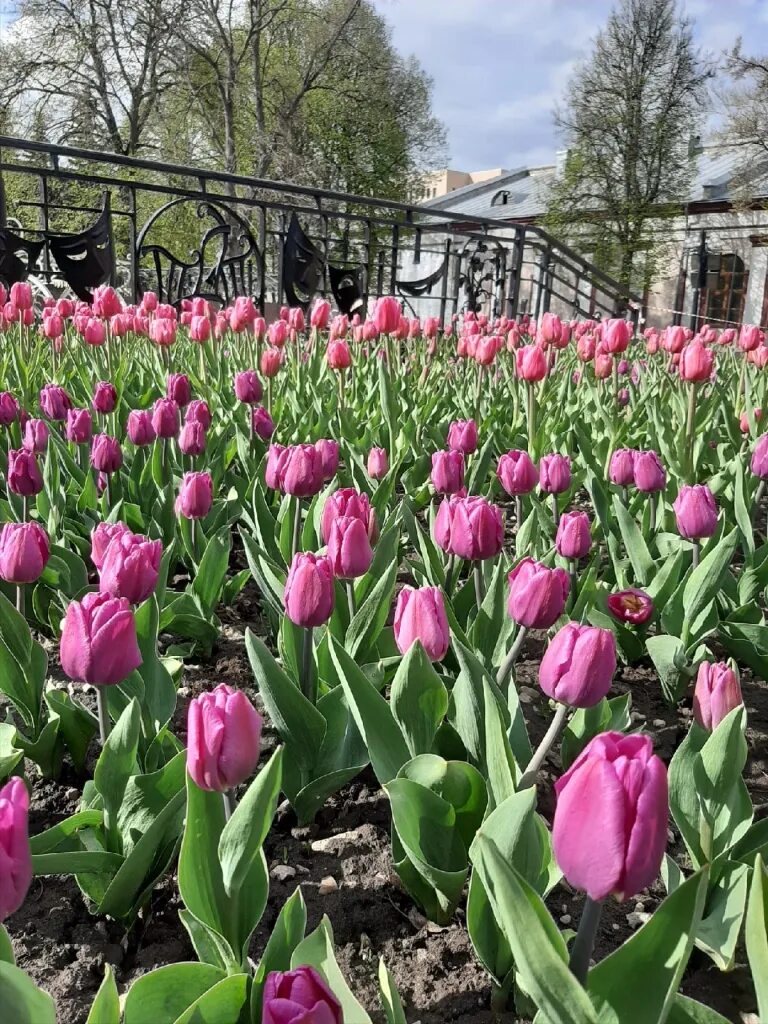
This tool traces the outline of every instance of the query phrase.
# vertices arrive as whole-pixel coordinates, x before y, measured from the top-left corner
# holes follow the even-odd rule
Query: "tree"
[[[721,134],[730,146],[740,147],[744,155],[743,165],[736,177],[736,183],[746,186],[757,168],[764,169],[768,155],[768,56],[749,55],[744,52],[742,40],[740,38],[727,56],[725,68],[733,83],[725,95],[725,123]]]
[[[570,82],[564,106],[555,115],[570,151],[565,170],[553,187],[548,210],[548,222],[556,233],[564,234],[616,276],[627,289],[635,282],[638,256],[644,254],[643,283],[647,283],[658,247],[652,222],[675,211],[684,199],[693,169],[688,143],[704,108],[705,84],[710,74],[693,42],[691,22],[679,12],[676,0],[621,0],[596,38],[591,57],[577,69]]]

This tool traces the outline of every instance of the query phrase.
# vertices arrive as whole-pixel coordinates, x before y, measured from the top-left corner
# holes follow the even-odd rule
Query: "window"
[[[500,190],[492,197],[491,206],[496,206],[507,205],[510,197],[510,192],[507,190]]]
[[[743,261],[737,254],[725,253],[719,256],[719,271],[716,276],[708,274],[708,285],[704,310],[705,320],[713,322],[713,326],[718,326],[717,322],[736,324],[741,322],[745,300],[748,274]]]

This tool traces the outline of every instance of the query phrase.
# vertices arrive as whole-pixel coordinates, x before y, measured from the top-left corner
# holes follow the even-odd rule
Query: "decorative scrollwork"
[[[498,312],[494,307],[499,288],[503,286],[506,258],[504,247],[497,240],[488,241],[481,239],[469,239],[461,252],[461,268],[459,276],[459,287],[464,289],[464,303],[467,310],[478,312],[487,307],[494,313]]]
[[[136,242],[137,262],[140,268],[137,290],[140,295],[149,290],[156,291],[162,301],[177,305],[184,299],[198,295],[223,306],[229,305],[237,295],[253,295],[261,278],[263,258],[246,219],[230,206],[215,199],[199,201],[184,197],[167,203],[152,215],[141,230]],[[200,221],[210,217],[214,224],[203,231],[198,248],[191,250],[187,259],[180,258],[165,245],[148,241],[149,233],[171,209],[190,203],[195,204],[195,212]],[[262,304],[263,296],[256,295],[257,303]]]
[[[92,302],[92,289],[111,280],[114,273],[115,263],[111,227],[110,195],[107,191],[104,195],[102,212],[94,223],[82,232],[67,234],[48,233],[47,238],[49,249],[62,276],[80,299],[87,302]]]

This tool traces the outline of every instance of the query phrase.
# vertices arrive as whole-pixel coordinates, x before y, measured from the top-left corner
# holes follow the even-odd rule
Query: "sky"
[[[611,0],[374,0],[374,4],[392,26],[394,43],[402,53],[414,54],[434,81],[434,111],[447,127],[450,168],[467,171],[496,167],[510,168],[554,163],[554,153],[560,144],[552,112],[578,62],[589,54],[592,41],[613,5]],[[768,0],[687,0],[683,6],[693,22],[697,44],[713,57],[730,48],[737,36],[744,36],[747,52],[768,54]]]

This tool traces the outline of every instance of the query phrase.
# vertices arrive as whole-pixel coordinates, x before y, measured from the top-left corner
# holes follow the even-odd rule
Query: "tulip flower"
[[[95,411],[103,415],[111,414],[116,407],[118,398],[116,387],[112,383],[105,381],[100,381],[96,385],[92,402],[93,407]]]
[[[742,433],[747,434],[750,432],[750,425],[749,418],[746,412],[741,414],[739,421],[739,428]],[[756,425],[762,420],[763,414],[763,410],[759,407],[753,409],[752,417]],[[768,354],[768,349],[766,351]]]
[[[393,296],[383,297],[378,299],[374,307],[372,317],[380,334],[391,334],[397,331],[399,327],[401,315],[401,306],[399,300]]]
[[[60,658],[62,669],[70,679],[98,686],[114,685],[126,679],[143,662],[137,643],[135,620],[128,599],[115,598],[106,593],[89,592],[79,601],[70,601],[63,624],[60,645]]]
[[[203,454],[206,446],[206,433],[202,425],[196,421],[191,421],[184,424],[179,434],[178,442],[180,451],[185,455],[196,456]]]
[[[557,494],[565,492],[571,486],[571,467],[570,458],[556,453],[542,457],[539,467],[539,481],[541,489],[544,493]]]
[[[158,540],[152,541],[141,535],[135,535],[126,529],[113,537],[106,548],[99,571],[100,582],[99,587],[101,593],[105,593],[117,598],[126,598],[131,604],[139,604],[148,598],[156,589],[162,555],[162,542]]]
[[[702,728],[713,731],[730,712],[743,703],[740,684],[737,674],[728,663],[722,662],[714,664],[704,660],[699,667],[693,698],[693,709],[694,719]]]
[[[92,466],[102,473],[110,474],[119,470],[122,464],[122,452],[121,447],[117,439],[105,433],[101,433],[93,437],[90,457]]]
[[[244,693],[225,684],[220,684],[211,692],[204,693],[190,701],[187,717],[187,772],[196,785],[203,790],[223,793],[240,785],[254,772],[259,759],[263,720]]]
[[[614,355],[625,351],[629,344],[633,331],[633,326],[629,320],[615,318],[604,321],[602,335],[602,339],[606,347],[606,351]]]
[[[618,449],[612,453],[609,470],[609,478],[612,483],[623,488],[626,488],[634,483],[635,473],[635,458],[637,453],[631,449]]]
[[[343,371],[349,368],[352,362],[351,353],[348,344],[342,340],[334,340],[329,342],[326,354],[326,359],[330,369],[338,371]]]
[[[417,589],[407,586],[400,591],[397,599],[394,622],[394,634],[397,647],[401,654],[405,655],[415,641],[420,641],[430,661],[440,661],[444,658],[450,644],[450,633],[442,591],[435,587],[424,587]]]
[[[760,437],[755,446],[752,456],[750,466],[752,473],[763,481],[768,480],[768,434],[765,434]]]
[[[374,447],[370,450],[367,461],[367,471],[371,479],[379,481],[383,479],[389,471],[388,456],[386,449]]]
[[[469,455],[476,451],[478,443],[478,432],[474,419],[453,421],[450,426],[447,441],[448,447],[450,451],[460,452],[464,455]]]
[[[25,425],[22,443],[24,449],[29,452],[40,454],[44,453],[47,447],[49,436],[49,430],[45,421],[38,419],[28,419]]]
[[[460,491],[464,485],[464,455],[458,451],[440,451],[432,454],[431,481],[437,493],[451,495]]]
[[[191,385],[188,375],[181,373],[173,373],[168,376],[166,384],[166,398],[173,400],[181,409],[188,405],[191,399]]]
[[[168,318],[161,318],[157,317],[149,323],[149,336],[150,340],[159,346],[166,347],[172,346],[176,339],[177,327],[176,321]]]
[[[104,322],[97,317],[87,318],[82,335],[86,344],[93,348],[99,347],[105,344],[106,340],[106,327]]]
[[[539,481],[539,472],[527,452],[519,450],[512,450],[499,457],[497,469],[497,476],[502,486],[507,493],[514,496],[520,496],[530,493]]]
[[[0,862],[2,869],[0,880],[0,922],[15,913],[23,903],[32,880],[33,873],[28,834],[28,820],[29,798],[27,787],[21,778],[13,777],[0,790]],[[341,1024],[341,1016],[329,1019],[335,1024]]]
[[[344,1024],[341,1005],[317,970],[309,966],[301,966],[287,972],[272,971],[267,975],[264,991],[262,1024]]]
[[[280,349],[271,347],[266,349],[261,353],[260,363],[260,367],[262,375],[269,379],[273,378],[279,370],[283,360],[283,356]]]
[[[252,408],[251,424],[253,433],[264,441],[268,441],[272,436],[275,430],[275,425],[271,416],[266,408],[259,405]]]
[[[321,454],[314,445],[304,444],[285,447],[271,446],[267,467],[267,478],[268,486],[272,486],[272,478],[277,485],[277,489],[297,497],[310,497],[319,492],[322,488],[324,478]],[[270,461],[273,457],[273,451],[277,453],[277,459],[270,466]],[[270,470],[274,470],[274,477],[270,477]]]
[[[11,302],[20,310],[33,308],[33,295],[31,286],[28,282],[22,281],[11,283],[9,298]]]
[[[206,431],[210,428],[212,421],[212,417],[207,403],[203,400],[191,400],[186,408],[185,415],[185,423],[195,422],[199,423]]]
[[[516,373],[519,378],[531,384],[543,380],[547,375],[547,359],[543,348],[537,344],[520,347],[515,351],[515,361]]]
[[[375,542],[378,535],[378,528],[375,511],[371,506],[367,495],[359,493],[353,488],[342,488],[329,495],[324,504],[321,519],[321,535],[324,543],[329,544],[333,524],[336,519],[343,516],[359,519],[363,524],[371,542]]]
[[[658,455],[655,451],[635,451],[634,464],[634,483],[638,490],[644,493],[653,493],[666,489],[666,473]]]
[[[93,423],[91,413],[87,408],[81,409],[71,409],[67,411],[66,428],[66,437],[69,442],[76,444],[85,444],[91,441],[93,430]]]
[[[285,345],[289,335],[289,329],[286,321],[280,319],[269,325],[267,333],[269,344],[274,347],[280,349]]]
[[[114,315],[119,314],[122,310],[122,303],[119,296],[113,287],[106,285],[101,285],[94,289],[92,306],[94,313],[98,316],[109,318]]]
[[[152,426],[158,438],[165,439],[174,438],[178,436],[180,429],[180,412],[178,404],[172,399],[162,398],[154,402],[152,414]]]
[[[125,534],[132,535],[129,528],[124,522],[113,523],[101,522],[91,533],[91,560],[97,570],[101,571],[108,548],[111,542]]]
[[[565,512],[559,520],[555,544],[558,554],[567,559],[576,560],[586,557],[589,553],[591,546],[591,535],[589,518],[583,511]]]
[[[211,474],[204,472],[189,472],[184,475],[175,504],[176,514],[195,520],[205,518],[209,513],[213,500],[213,484]]]
[[[46,532],[36,521],[22,523],[7,523],[0,528],[0,577],[7,582],[19,586],[33,582],[39,579],[47,564],[50,554],[49,538]]]
[[[642,590],[630,588],[609,595],[607,599],[607,606],[612,615],[620,622],[625,622],[635,625],[642,625],[650,619],[654,612],[653,600]]]
[[[308,552],[296,552],[290,566],[284,589],[283,599],[287,617],[296,625],[305,628],[310,628],[322,625],[327,622],[333,611],[335,599],[335,592],[333,574],[329,558]]]
[[[41,391],[39,398],[41,409],[48,419],[62,422],[66,420],[67,411],[72,408],[72,401],[64,388],[53,384],[46,384]]]
[[[315,444],[315,448],[319,455],[321,462],[322,475],[324,483],[331,480],[336,473],[339,463],[339,447],[338,442],[330,439],[319,439]]]
[[[349,516],[338,516],[333,519],[327,544],[327,554],[333,574],[340,579],[351,580],[365,574],[370,567],[373,555],[366,525],[359,519]]]
[[[444,499],[435,519],[434,534],[437,544],[445,551],[460,558],[479,561],[494,557],[502,550],[504,531],[501,510],[482,497],[472,497]]]
[[[251,405],[258,403],[262,399],[263,389],[260,380],[254,370],[246,370],[236,374],[234,380],[234,388],[236,397],[240,402]]]
[[[764,342],[764,334],[758,326],[745,324],[741,328],[738,339],[738,346],[746,353],[755,349]]]
[[[590,742],[555,786],[557,800],[553,828],[553,844],[556,861],[570,885],[587,893],[591,900],[600,901],[613,894],[620,900],[629,899],[648,886],[658,875],[667,841],[668,815],[668,790],[666,770],[660,758],[654,754],[651,738],[643,734],[624,735],[616,731],[599,734]]]
[[[9,392],[0,392],[0,426],[8,426],[16,420],[19,415],[19,404],[15,397]]]
[[[552,699],[572,707],[583,708],[592,707],[601,701],[610,690],[616,667],[616,646],[614,636],[611,630],[570,622],[558,631],[547,648],[539,667],[539,684],[543,692]]]
[[[310,321],[311,327],[321,330],[326,330],[330,318],[331,308],[331,304],[326,300],[318,298],[313,305],[310,315]]]
[[[192,315],[189,327],[189,333],[190,339],[202,345],[209,340],[211,333],[211,322],[209,316],[197,315]]]
[[[157,436],[152,421],[152,414],[147,410],[132,410],[129,414],[127,422],[127,431],[130,441],[136,446],[144,446],[153,442]]]
[[[39,468],[36,453],[23,449],[10,450],[8,454],[8,464],[6,478],[7,486],[10,491],[26,499],[39,493],[43,488],[43,479]]]
[[[711,375],[714,363],[714,357],[713,352],[699,341],[694,339],[691,343],[684,347],[680,354],[680,361],[678,365],[678,371],[681,379],[688,382],[694,383],[708,380]]]
[[[508,605],[508,613],[515,622],[528,628],[546,629],[553,625],[563,612],[570,588],[568,573],[562,568],[549,568],[529,558],[524,558],[508,575],[509,590]]]
[[[718,514],[718,509],[714,496],[707,485],[682,486],[673,505],[678,530],[683,537],[689,540],[695,541],[712,536],[716,529]]]

